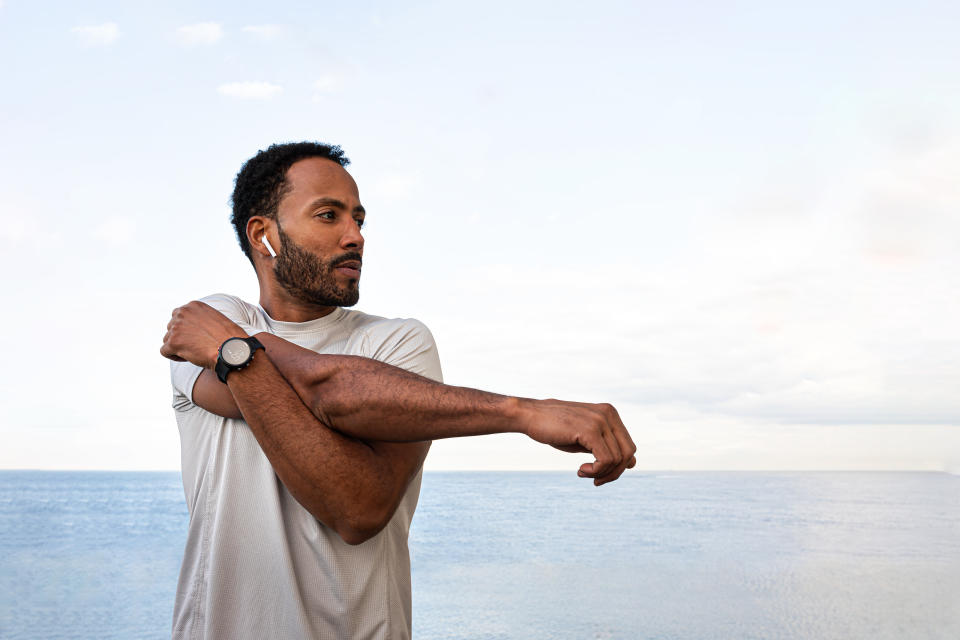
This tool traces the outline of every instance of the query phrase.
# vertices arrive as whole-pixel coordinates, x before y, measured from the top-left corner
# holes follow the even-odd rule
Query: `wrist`
[[[504,401],[504,412],[507,422],[507,427],[506,431],[520,433],[529,436],[529,428],[532,423],[531,417],[535,400],[518,397],[506,397]]]
[[[225,342],[230,339],[235,337],[242,338],[248,338],[247,333],[238,325],[231,323],[230,330],[224,329],[213,339],[208,349],[208,358],[204,366],[211,370],[215,370],[220,354],[220,350]]]
[[[222,343],[221,343],[211,347],[212,351],[208,351],[208,354],[206,360],[203,364],[203,367],[212,371],[215,370],[216,364],[218,360],[219,356],[219,350]]]
[[[204,367],[211,370],[215,370],[220,354],[220,350],[224,342],[234,336],[226,336],[216,342],[209,345],[207,353],[208,353],[207,360],[204,364]]]

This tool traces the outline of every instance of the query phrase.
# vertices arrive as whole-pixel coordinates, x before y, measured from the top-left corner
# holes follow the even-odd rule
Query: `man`
[[[635,464],[635,446],[612,406],[523,399],[443,385],[436,347],[427,328],[418,321],[382,318],[344,309],[358,302],[364,243],[361,231],[366,213],[340,147],[311,143],[273,145],[247,162],[238,174],[233,195],[233,222],[241,247],[255,268],[260,286],[259,307],[222,294],[175,309],[160,353],[171,359],[174,401],[182,446],[182,475],[191,520],[175,603],[173,634],[175,638],[409,638],[411,629],[410,574],[407,534],[419,492],[422,464],[432,439],[513,431],[566,451],[592,453],[596,461],[580,465],[579,474],[598,485],[614,480]]]

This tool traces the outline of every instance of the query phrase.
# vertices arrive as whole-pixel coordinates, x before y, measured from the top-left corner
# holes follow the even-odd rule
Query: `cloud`
[[[109,22],[98,25],[87,25],[72,27],[71,32],[75,34],[83,44],[90,46],[104,46],[109,45],[116,41],[119,35],[119,29],[117,24],[113,22]]]
[[[223,38],[223,31],[220,23],[209,22],[180,26],[176,32],[177,38],[180,43],[188,46],[205,45],[213,45]]]
[[[247,33],[262,41],[271,41],[278,37],[282,33],[282,29],[279,25],[267,24],[262,25],[250,25],[242,27],[242,32]]]
[[[230,97],[245,99],[269,99],[283,91],[281,86],[265,82],[253,82],[247,81],[222,84],[217,89],[220,94]]]

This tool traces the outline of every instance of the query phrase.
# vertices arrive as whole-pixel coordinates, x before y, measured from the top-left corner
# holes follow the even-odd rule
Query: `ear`
[[[270,232],[276,234],[275,224],[273,220],[262,216],[253,216],[247,220],[246,233],[248,242],[252,252],[257,253],[267,258],[275,257],[272,247],[278,244],[278,236],[274,235],[274,241],[266,241]]]

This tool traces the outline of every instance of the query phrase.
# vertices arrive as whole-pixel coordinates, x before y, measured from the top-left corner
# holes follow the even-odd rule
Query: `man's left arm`
[[[192,389],[193,402],[202,408],[223,416],[245,419],[277,475],[294,498],[318,520],[335,531],[348,544],[359,544],[379,532],[389,521],[402,499],[410,482],[420,470],[431,442],[388,443],[368,442],[347,436],[327,427],[311,412],[272,362],[268,354],[259,353],[246,368],[231,372],[224,386],[213,372],[219,346],[226,338],[246,335],[241,328],[223,315],[202,303],[192,303],[177,310],[170,322],[161,353],[172,360],[187,360],[204,369]],[[233,404],[222,399],[225,389],[232,395]]]
[[[395,443],[367,442],[349,437],[326,427],[313,415],[268,357],[256,357],[247,368],[230,373],[227,385],[244,417],[278,476],[297,501],[320,521],[332,528],[349,544],[358,544],[374,536],[389,522],[403,498],[410,483],[422,465],[431,442]]]

